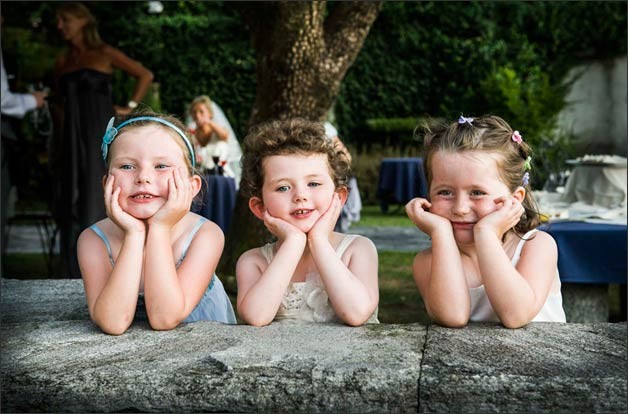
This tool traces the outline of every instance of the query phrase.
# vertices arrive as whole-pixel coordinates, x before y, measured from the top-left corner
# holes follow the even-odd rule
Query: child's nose
[[[306,190],[297,188],[295,190],[293,198],[294,202],[303,202],[308,200],[307,192]]]
[[[467,214],[470,210],[468,201],[466,198],[462,197],[457,197],[454,203],[453,210],[454,214],[461,215]]]
[[[145,183],[149,183],[152,181],[151,176],[148,169],[138,169],[136,178],[136,182],[139,184]]]

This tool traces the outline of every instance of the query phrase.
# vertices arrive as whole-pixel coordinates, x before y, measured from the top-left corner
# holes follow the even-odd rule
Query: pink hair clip
[[[519,144],[523,141],[521,134],[517,131],[515,130],[511,137],[513,141]]]

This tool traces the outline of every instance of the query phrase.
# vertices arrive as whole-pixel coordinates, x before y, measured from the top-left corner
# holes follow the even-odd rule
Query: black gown
[[[112,82],[111,75],[91,69],[80,69],[62,75],[59,80],[60,93],[63,104],[63,119],[59,139],[55,141],[56,166],[52,166],[55,182],[53,209],[60,231],[61,252],[69,277],[80,278],[76,251],[77,239],[81,231],[106,216],[104,205],[102,178],[106,171],[101,150],[102,137],[108,122],[114,114],[112,98]]]

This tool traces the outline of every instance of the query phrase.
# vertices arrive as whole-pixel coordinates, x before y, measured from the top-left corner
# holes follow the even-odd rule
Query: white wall
[[[580,77],[576,80],[567,96],[568,106],[560,113],[558,121],[559,125],[568,131],[572,131],[578,139],[578,147],[581,151],[591,153],[608,153],[627,156],[627,117],[628,113],[627,104],[627,64],[628,58],[624,56],[611,61],[603,62],[591,62],[572,69],[569,76],[573,76],[580,73]]]

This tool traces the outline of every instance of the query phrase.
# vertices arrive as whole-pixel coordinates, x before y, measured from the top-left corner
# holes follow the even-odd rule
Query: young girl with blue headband
[[[211,320],[227,323],[236,323],[232,306],[219,279],[214,273],[224,246],[224,236],[217,225],[189,211],[192,200],[201,188],[201,178],[194,173],[195,163],[194,149],[184,131],[184,127],[176,118],[150,113],[129,118],[115,126],[112,118],[103,137],[102,150],[107,172],[103,179],[104,195],[107,217],[83,231],[78,241],[78,255],[90,316],[103,332],[115,335],[123,334],[131,324],[137,311],[146,313],[150,326],[157,330],[170,330],[183,322]]]

